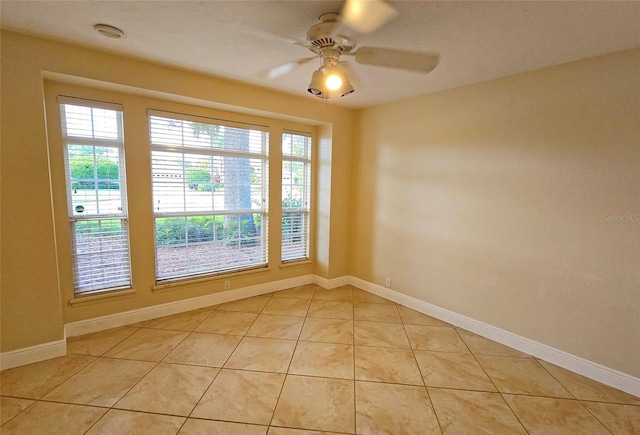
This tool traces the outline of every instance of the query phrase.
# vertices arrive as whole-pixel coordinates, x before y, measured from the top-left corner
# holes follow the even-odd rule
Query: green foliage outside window
[[[97,157],[94,164],[94,156],[81,156],[70,159],[69,164],[70,174],[72,181],[72,189],[95,189],[95,179],[98,178],[98,189],[119,189],[119,181],[110,181],[113,180],[119,180],[119,169],[118,164],[105,157]]]

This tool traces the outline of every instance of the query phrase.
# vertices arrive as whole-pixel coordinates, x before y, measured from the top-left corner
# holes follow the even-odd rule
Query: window
[[[282,165],[282,261],[309,259],[309,232],[311,164],[311,138],[309,134],[284,132],[282,139],[282,152],[283,156]]]
[[[68,207],[71,231],[74,287],[76,296],[99,291],[131,287],[128,233],[122,112],[118,106],[88,103],[71,100],[63,100],[61,107]]]
[[[152,160],[152,176],[156,242],[156,276],[158,281],[213,273],[267,266],[267,253],[268,133],[265,127],[157,112],[149,116]]]

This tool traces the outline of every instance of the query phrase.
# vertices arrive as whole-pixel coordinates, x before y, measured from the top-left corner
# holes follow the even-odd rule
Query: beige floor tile
[[[296,341],[264,338],[245,337],[238,346],[227,362],[224,367],[234,369],[264,371],[269,372],[286,373],[296,345]]]
[[[44,400],[77,404],[107,407],[112,406],[155,366],[154,362],[134,361],[105,358],[101,358],[96,361],[73,376],[45,396]]]
[[[348,320],[353,320],[353,303],[345,301],[337,301],[313,300],[309,308],[307,316],[309,317],[330,318]]]
[[[185,417],[180,417],[136,412],[111,409],[95,424],[87,434],[92,435],[134,434],[175,435],[185,421]]]
[[[423,385],[422,378],[412,351],[403,349],[355,346],[355,378],[359,380],[385,382],[401,384],[419,385]]]
[[[261,426],[238,423],[225,422],[219,421],[201,420],[190,418],[189,417],[178,434],[183,435],[266,435],[268,426]]]
[[[71,354],[80,354],[85,355],[100,356],[125,339],[138,330],[137,328],[127,327],[121,327],[70,338],[67,339],[67,352]]]
[[[286,379],[272,421],[272,426],[281,426],[292,428],[326,431],[353,433],[355,428],[354,409],[354,381],[350,380],[330,379],[289,375]]]
[[[183,340],[168,356],[164,358],[163,362],[214,367],[222,367],[242,339],[238,336],[201,333],[191,333],[188,337]]]
[[[188,416],[219,371],[218,369],[212,368],[160,363],[148,374],[115,405],[116,408],[138,411],[151,412],[184,416]]]
[[[353,302],[353,288],[350,286],[343,286],[338,288],[330,289],[326,289],[319,287],[317,287],[313,297],[314,300],[327,300],[340,301]]]
[[[352,345],[314,342],[299,342],[297,346],[288,372],[292,374],[347,379],[353,379],[354,373],[354,357]]]
[[[244,335],[248,330],[259,314],[251,313],[216,311],[215,311],[196,328],[194,332],[200,332],[221,334],[230,335]]]
[[[576,398],[580,400],[609,402],[625,404],[640,405],[640,398],[631,395],[598,382],[544,361],[537,360],[554,377]]]
[[[408,324],[427,326],[452,326],[447,323],[428,315],[419,312],[410,308],[400,305],[396,305],[403,323]]]
[[[381,433],[397,435],[430,434],[439,433],[439,426],[425,387],[403,385],[363,382],[357,381],[356,386],[356,430],[358,434],[377,434]]]
[[[414,325],[406,324],[404,326],[408,336],[412,348],[418,350],[422,350],[463,353],[468,352],[468,349],[453,327],[430,326]]]
[[[299,338],[300,340],[318,342],[323,342],[349,344],[353,344],[353,320],[330,319],[306,317],[303,328]]]
[[[500,394],[495,393],[427,388],[444,434],[451,435],[484,434],[488,435],[499,434],[526,434],[526,432]]]
[[[504,394],[504,398],[526,429],[530,435],[573,435],[577,434],[602,435],[609,434],[608,430],[585,408],[576,400],[561,399],[542,397],[508,395]]]
[[[304,322],[304,318],[295,316],[264,314],[259,315],[255,322],[246,334],[247,336],[256,337],[287,339],[297,340]]]
[[[237,312],[260,313],[271,297],[271,294],[267,294],[239,300],[222,304],[217,308],[217,311],[230,311]]]
[[[591,402],[583,401],[582,404],[602,423],[615,435],[635,435],[640,434],[640,406],[616,404],[612,403]]]
[[[301,299],[313,299],[314,289],[317,287],[313,284],[306,285],[297,287],[289,289],[276,292],[273,295],[273,297],[298,298]]]
[[[403,348],[410,349],[410,344],[402,324],[398,324],[377,322],[354,321],[354,345],[388,347]]]
[[[1,429],[2,435],[53,434],[78,435],[83,434],[108,411],[102,408],[47,402],[37,402],[4,425]]]
[[[197,418],[203,418],[236,422],[269,425],[285,378],[284,374],[253,372],[223,369],[211,385],[194,410],[191,416]]]
[[[572,398],[568,391],[549,374],[535,359],[527,358],[517,358],[477,355],[477,359],[499,391],[503,393],[524,394],[566,398]]]
[[[354,288],[354,302],[372,303],[387,304],[392,305],[395,303],[386,299],[360,289]]]
[[[159,362],[187,336],[187,332],[164,330],[148,329],[144,328],[137,331],[126,339],[107,352],[104,356],[108,357]]]
[[[163,317],[152,320],[144,327],[146,328],[163,329],[182,331],[192,331],[201,324],[204,319],[212,313],[212,310],[195,310]]]
[[[477,355],[492,355],[496,356],[519,357],[530,358],[530,355],[524,353],[504,345],[471,332],[459,328],[455,328],[465,343],[471,351],[473,353]]]
[[[354,305],[354,319],[361,321],[384,322],[397,323],[401,323],[401,319],[395,305],[387,304],[356,302]]]
[[[267,435],[340,435],[340,433],[332,432],[308,431],[310,430],[296,429],[285,428],[275,427],[271,427],[269,430]]]
[[[22,398],[35,399],[39,399],[76,373],[88,365],[96,359],[95,357],[79,355],[69,355],[39,362],[7,370],[0,374],[0,383],[2,395]]]
[[[16,416],[26,409],[35,402],[33,400],[13,398],[7,397],[0,397],[0,426],[4,425],[8,421]]]
[[[456,353],[423,351],[415,350],[415,356],[423,376],[424,382],[427,387],[435,387],[461,389],[485,391],[493,392],[497,391],[493,384],[482,368],[471,353]]]
[[[280,297],[278,298],[273,298],[267,303],[262,312],[264,314],[275,314],[293,316],[299,316],[303,317],[306,316],[311,300],[306,299],[286,298]]]

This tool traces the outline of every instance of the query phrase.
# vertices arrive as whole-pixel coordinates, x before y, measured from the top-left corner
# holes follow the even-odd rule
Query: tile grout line
[[[220,374],[231,357],[240,345],[246,336],[246,334],[257,320],[260,314],[264,309],[273,296],[273,293],[271,293],[269,299],[265,303],[258,314],[251,324],[247,329],[242,337],[235,346],[233,350],[229,354],[229,355],[221,366],[218,371],[209,384],[204,390],[199,399],[195,403],[193,407],[185,419],[179,430],[181,430],[184,425],[187,421],[193,414],[193,413]],[[214,312],[218,311],[219,305],[216,308],[207,318]],[[200,324],[201,324],[205,321],[203,320]],[[198,328],[196,327],[194,330]]]
[[[286,370],[284,374],[284,378],[273,409],[272,413],[271,418],[267,426],[267,433],[272,426],[275,415],[282,393],[285,384],[289,375],[289,370],[295,354],[299,340],[296,340],[296,344],[294,347],[292,355]],[[305,315],[302,327],[298,336],[299,337],[306,321],[307,316]],[[311,301],[312,301],[317,287],[318,286],[314,285],[312,295]],[[310,302],[307,310],[307,314],[311,306],[311,302]]]
[[[394,305],[400,317],[402,323],[402,328],[409,343],[410,349],[412,353],[414,360],[420,374],[425,391],[429,400],[430,405],[441,433],[444,434],[444,431],[440,419],[437,414],[436,408],[434,404],[428,389],[424,380],[424,376],[421,369],[415,354],[415,349],[414,349],[405,327],[405,322],[401,315],[396,303]]]
[[[607,431],[609,431],[610,434],[614,435],[612,430],[610,429],[608,425],[607,425],[602,421],[598,417],[592,410],[583,404],[581,400],[578,400],[578,401],[587,411],[588,412],[603,426],[605,427]]]
[[[460,333],[457,328],[454,327],[455,332],[468,350],[474,359],[476,363],[481,369],[484,374],[494,387],[497,393],[507,407],[526,433],[529,434],[529,432],[520,418],[512,408],[506,400],[503,394],[500,390],[495,383],[493,379],[488,373],[483,365],[481,364],[476,355],[471,349]]]
[[[121,408],[116,408],[116,405],[128,394],[148,376],[151,371],[155,370],[173,350],[175,350],[204,320],[204,318],[199,324],[190,331],[180,331],[182,332],[186,332],[188,333],[159,360],[161,361],[157,361],[155,365],[146,373],[130,388],[110,407],[109,411],[105,412],[102,417],[95,422],[94,425],[96,424],[104,418],[110,410],[121,410]],[[209,317],[216,310],[214,309],[209,315],[205,316],[205,319]],[[128,410],[124,410],[131,412],[138,412],[140,411]],[[144,329],[143,325],[140,329]],[[141,360],[134,360],[137,361],[143,361]],[[185,423],[187,418],[185,417]],[[151,328],[145,328],[148,329],[153,329]]]
[[[353,286],[351,286],[352,302],[352,338],[353,360],[353,398],[354,402],[353,404],[354,408],[353,433],[357,433],[358,420],[357,415],[357,400],[356,377],[356,356],[355,333],[355,294]]]
[[[149,362],[155,362],[155,365],[148,371],[110,406],[106,412],[87,430],[87,432],[97,424],[112,410],[123,410],[122,408],[116,408],[116,405],[139,384],[143,379],[147,377],[149,373],[159,366],[166,357],[174,350],[207,318],[217,310],[217,305],[216,308],[209,313],[204,319],[190,331],[178,331],[181,332],[187,332],[187,335],[164,355],[160,361],[148,361],[133,359],[119,358],[123,360]],[[99,358],[111,358],[103,356],[110,350],[137,332],[136,330],[134,332],[118,343],[103,353]],[[156,329],[154,328],[144,328],[148,323],[156,319],[151,319],[141,326],[138,330],[143,329]],[[145,411],[124,410],[128,412],[143,412]],[[186,418],[181,426],[185,423],[188,417],[181,416]],[[158,318],[169,317],[170,316],[163,316]],[[162,415],[171,415],[169,414],[159,414]],[[163,331],[167,329],[159,329]],[[217,373],[214,378],[217,377]]]

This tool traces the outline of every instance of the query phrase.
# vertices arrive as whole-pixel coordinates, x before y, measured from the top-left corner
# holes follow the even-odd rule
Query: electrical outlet
[[[385,286],[388,288],[392,287],[391,286],[391,278],[389,277],[387,277],[385,282]]]
[[[230,280],[226,280],[224,283],[224,288],[226,289],[230,289],[231,287]]]

